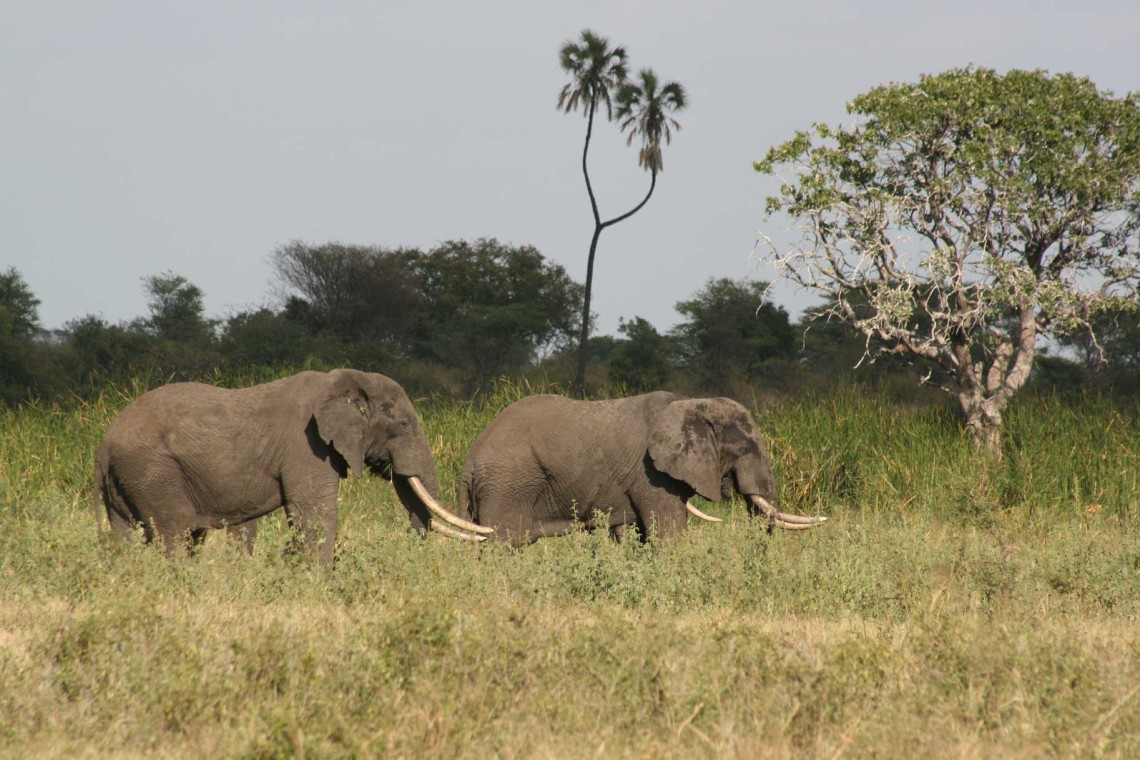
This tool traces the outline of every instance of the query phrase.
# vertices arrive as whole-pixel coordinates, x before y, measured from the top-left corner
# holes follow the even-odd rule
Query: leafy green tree
[[[383,371],[415,361],[438,366],[462,375],[468,393],[485,386],[502,374],[519,372],[545,352],[556,350],[571,340],[581,289],[560,266],[548,263],[534,247],[506,245],[489,238],[473,242],[449,241],[429,251],[329,244],[315,247],[294,241],[273,254],[278,278],[292,293],[280,315],[257,314],[232,325],[236,341],[253,329],[272,329],[278,357],[288,348],[280,343],[289,328],[276,317],[319,340],[307,342],[310,352],[325,360]]]
[[[624,48],[610,46],[608,39],[588,30],[581,31],[579,42],[567,41],[560,50],[560,67],[573,78],[561,90],[557,105],[567,113],[582,108],[587,122],[582,158],[582,167],[594,222],[594,229],[588,254],[586,279],[580,319],[578,366],[574,383],[578,394],[584,394],[589,331],[591,322],[590,308],[595,258],[599,239],[603,230],[632,216],[646,204],[654,191],[658,174],[663,168],[661,157],[661,140],[670,141],[672,130],[680,129],[680,124],[668,114],[682,110],[687,104],[684,88],[676,82],[661,84],[652,70],[642,69],[637,83],[627,82],[627,56]],[[601,216],[588,171],[588,156],[594,119],[599,106],[604,105],[608,119],[615,119],[614,99],[617,103],[616,116],[623,132],[628,131],[627,145],[639,137],[642,142],[638,163],[651,174],[650,186],[644,198],[629,211],[605,221]]]
[[[769,360],[792,358],[796,349],[796,337],[785,310],[765,301],[768,283],[760,281],[738,282],[723,278],[710,280],[691,300],[678,303],[675,309],[686,319],[672,331],[682,366],[696,378],[701,388],[707,391],[726,391],[739,381],[762,374],[764,363]]]
[[[232,316],[226,321],[220,343],[221,352],[227,363],[235,367],[302,367],[309,357],[320,354],[319,342],[308,327],[298,320],[290,319],[285,310],[276,313],[269,309],[263,308],[254,311],[244,312]]]
[[[332,243],[316,246],[294,241],[274,251],[273,262],[278,278],[295,300],[287,302],[286,310],[292,318],[310,326],[315,332],[331,334],[342,343],[364,342],[382,348],[385,358],[396,359],[407,358],[425,305],[412,264],[420,255],[418,251]]]
[[[1130,307],[1104,310],[1092,319],[1092,327],[1081,327],[1075,331],[1058,335],[1058,343],[1076,356],[1080,366],[1085,372],[1086,380],[1118,392],[1136,392],[1140,387],[1140,314]]]
[[[830,311],[835,305],[832,299],[827,299],[823,305],[807,309],[793,328],[797,337],[797,353],[802,369],[826,385],[837,378],[848,379],[857,372],[861,381],[877,385],[890,378],[899,378],[898,386],[902,392],[907,393],[901,381],[905,379],[942,383],[949,379],[944,377],[940,367],[909,356],[882,351],[877,338],[867,336],[850,324],[830,317]],[[859,302],[859,297],[852,293],[850,301],[857,315],[864,319],[873,313],[867,304]],[[930,321],[920,313],[915,315],[916,324],[926,326]]]
[[[33,340],[40,328],[38,313],[39,301],[18,271],[13,267],[0,274],[0,402],[13,403],[26,399],[33,391],[41,374],[40,367],[42,358]]]
[[[1140,95],[1118,98],[1073,75],[966,68],[920,78],[918,83],[880,86],[854,99],[847,111],[862,118],[850,129],[819,124],[771,150],[754,168],[769,175],[790,164],[799,172],[782,182],[779,197],[768,198],[768,214],[783,212],[802,223],[803,240],[785,252],[769,240],[770,258],[795,282],[832,298],[827,316],[853,326],[869,338],[868,349],[922,358],[942,368],[980,447],[1000,458],[1003,411],[1029,377],[1041,338],[1094,325],[1095,314],[1110,309],[1135,310],[1140,267],[1137,217],[1130,212],[1140,203]]]
[[[168,271],[161,274],[143,277],[144,289],[149,294],[148,307],[150,314],[145,323],[159,339],[176,343],[204,345],[212,341],[214,324],[206,319],[202,290],[182,276]]]
[[[503,373],[517,373],[544,354],[556,350],[572,338],[577,306],[581,298],[581,286],[574,282],[561,266],[550,263],[532,246],[510,246],[493,239],[481,239],[474,242],[450,241],[411,261],[427,303],[416,350],[417,357],[463,370],[468,393],[484,387]]]
[[[39,302],[17,269],[12,267],[0,275],[0,335],[13,338],[31,340],[40,328],[38,313]]]
[[[184,380],[199,378],[211,372],[222,361],[216,350],[216,321],[206,319],[202,290],[182,276],[169,272],[143,278],[144,288],[148,295],[149,316],[137,322],[133,329],[143,329],[156,339],[151,366],[165,374]]]
[[[609,359],[609,376],[612,383],[625,386],[629,391],[645,391],[661,389],[667,382],[673,365],[671,358],[673,348],[668,337],[660,334],[652,324],[640,317],[635,317],[629,321],[619,320],[619,332],[626,337],[615,345]]]
[[[156,363],[156,338],[144,330],[130,325],[112,325],[96,315],[88,315],[67,323],[63,362],[78,392],[97,387],[109,379],[121,380]]]

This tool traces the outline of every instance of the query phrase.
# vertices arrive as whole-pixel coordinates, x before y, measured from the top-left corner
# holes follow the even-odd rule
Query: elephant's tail
[[[135,525],[136,514],[132,508],[112,465],[101,446],[96,456],[92,492],[92,497],[98,535],[103,536],[108,535],[113,538],[126,539]]]
[[[121,492],[117,490],[118,485],[108,455],[102,445],[96,453],[92,491],[92,505],[95,515],[97,533],[101,536],[108,534],[124,533],[116,523],[123,521],[115,509],[117,498],[120,504],[124,501]]]

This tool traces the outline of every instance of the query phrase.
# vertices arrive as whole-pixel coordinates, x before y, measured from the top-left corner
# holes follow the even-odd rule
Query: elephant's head
[[[682,399],[671,402],[660,411],[651,428],[648,452],[656,468],[673,478],[687,483],[697,494],[711,501],[719,501],[735,492],[743,495],[752,514],[763,512],[775,526],[791,529],[803,529],[823,522],[827,518],[792,515],[779,512],[777,491],[770,460],[750,414],[740,403],[727,398],[709,399]],[[698,516],[709,519],[690,505],[688,510]]]
[[[493,531],[460,519],[437,503],[438,479],[431,449],[416,410],[401,385],[383,375],[339,368],[329,373],[329,382],[323,397],[317,400],[313,416],[320,438],[342,456],[352,473],[359,478],[366,467],[392,482],[414,525],[422,531],[429,528],[451,533],[431,515],[469,533],[458,537],[473,538],[470,533],[484,534]]]

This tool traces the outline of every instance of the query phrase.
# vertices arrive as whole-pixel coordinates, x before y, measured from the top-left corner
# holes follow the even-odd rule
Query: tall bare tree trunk
[[[645,206],[655,190],[657,171],[651,171],[651,182],[646,195],[635,207],[623,214],[604,222],[600,220],[594,196],[590,185],[584,157],[583,166],[595,219],[595,229],[591,242],[588,258],[579,348],[577,371],[574,383],[574,393],[581,398],[586,398],[586,373],[590,310],[595,256],[601,232],[606,228],[627,219]]]

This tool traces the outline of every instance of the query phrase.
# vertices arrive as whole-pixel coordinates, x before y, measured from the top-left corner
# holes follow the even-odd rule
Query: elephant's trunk
[[[747,498],[752,506],[768,517],[771,524],[786,530],[804,530],[815,526],[827,520],[826,516],[804,516],[785,513],[781,512],[767,500],[756,494],[748,494]]]

